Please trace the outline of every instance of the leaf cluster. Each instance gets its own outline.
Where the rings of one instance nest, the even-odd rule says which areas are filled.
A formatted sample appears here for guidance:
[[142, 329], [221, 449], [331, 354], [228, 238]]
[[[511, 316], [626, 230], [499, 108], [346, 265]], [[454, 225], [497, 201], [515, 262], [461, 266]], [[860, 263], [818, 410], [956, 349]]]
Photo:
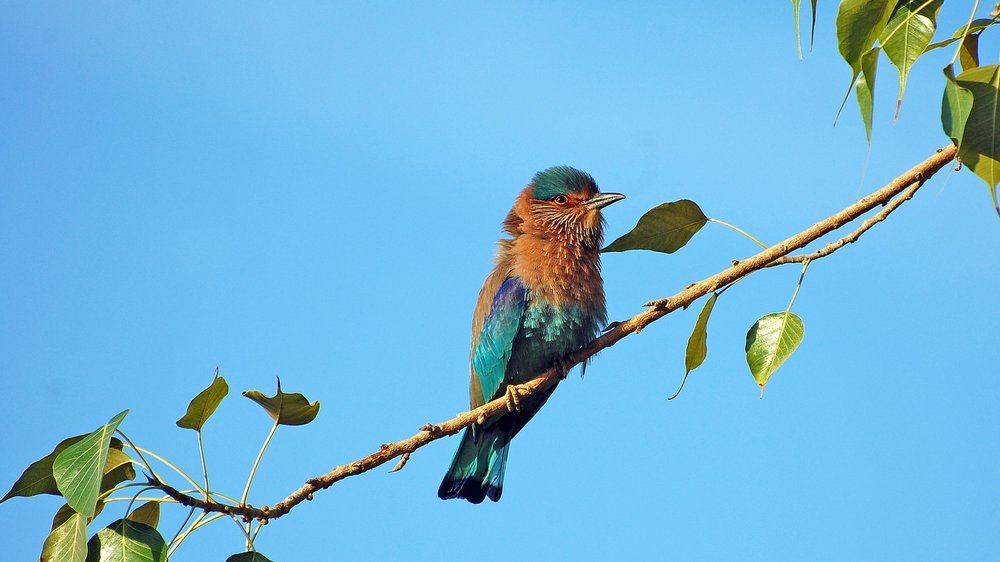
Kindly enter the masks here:
[[[943, 131], [959, 149], [958, 160], [986, 183], [996, 212], [1000, 215], [996, 188], [1000, 180], [1000, 105], [1000, 67], [995, 65], [980, 66], [979, 44], [981, 35], [998, 22], [996, 10], [986, 18], [974, 19], [978, 2], [974, 3], [968, 22], [957, 29], [946, 39], [932, 43], [937, 27], [938, 15], [944, 0], [841, 0], [835, 24], [839, 52], [852, 71], [849, 88], [837, 113], [838, 118], [853, 88], [868, 142], [871, 143], [876, 80], [879, 59], [882, 53], [897, 70], [899, 85], [894, 119], [898, 118], [910, 71], [919, 59], [931, 52], [957, 43], [955, 54], [943, 70], [944, 78], [941, 120]], [[799, 1], [792, 1], [795, 16], [796, 38], [799, 34]], [[955, 64], [957, 58], [962, 71], [956, 75]], [[815, 26], [815, 2], [813, 2], [813, 26]]]
[[[306, 425], [318, 416], [319, 402], [310, 403], [302, 394], [281, 392], [280, 381], [275, 396], [267, 396], [254, 389], [243, 394], [260, 405], [275, 423], [252, 467], [242, 501], [238, 502], [210, 489], [202, 439], [202, 429], [230, 390], [227, 383], [217, 370], [212, 383], [191, 400], [184, 415], [175, 423], [178, 427], [196, 431], [203, 465], [204, 483], [200, 485], [164, 458], [133, 444], [119, 427], [128, 413], [123, 411], [92, 432], [64, 439], [47, 455], [31, 464], [22, 474], [0, 501], [5, 502], [15, 497], [29, 497], [41, 494], [62, 496], [67, 502], [55, 513], [49, 534], [43, 544], [40, 559], [45, 562], [164, 562], [191, 532], [222, 516], [202, 514], [189, 524], [194, 508], [189, 512], [188, 519], [171, 541], [165, 540], [158, 530], [161, 503], [176, 503], [169, 495], [144, 499], [145, 503], [133, 510], [133, 506], [143, 492], [164, 488], [168, 484], [147, 461], [147, 456], [157, 459], [184, 478], [208, 501], [244, 506], [255, 473], [268, 443], [279, 425]], [[100, 515], [107, 503], [117, 500], [130, 500], [125, 516], [112, 522], [87, 539], [87, 527]], [[268, 562], [267, 558], [253, 548], [253, 541], [264, 522], [253, 528], [252, 521], [237, 522], [245, 534], [247, 550], [232, 556], [227, 560]], [[132, 482], [137, 476], [135, 464], [147, 470], [146, 482]], [[133, 495], [113, 495], [134, 488], [140, 489]], [[124, 453], [127, 446], [138, 458]]]

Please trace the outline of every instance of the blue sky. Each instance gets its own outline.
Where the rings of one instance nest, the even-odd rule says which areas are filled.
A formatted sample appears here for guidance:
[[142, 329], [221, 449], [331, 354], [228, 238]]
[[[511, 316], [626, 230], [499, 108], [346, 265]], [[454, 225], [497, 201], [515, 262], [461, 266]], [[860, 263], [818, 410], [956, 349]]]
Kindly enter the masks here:
[[[470, 312], [490, 262], [500, 223], [519, 189], [540, 169], [564, 163], [590, 171], [603, 189], [629, 196], [606, 211], [609, 240], [629, 230], [644, 211], [664, 201], [692, 198], [711, 216], [737, 224], [766, 241], [778, 241], [839, 210], [923, 159], [947, 142], [940, 129], [941, 70], [952, 51], [939, 51], [914, 67], [898, 124], [892, 124], [897, 74], [884, 58], [880, 66], [871, 161], [853, 100], [836, 128], [830, 127], [851, 73], [836, 51], [833, 2], [821, 2], [815, 51], [797, 60], [789, 3], [749, 11], [742, 2], [613, 5], [569, 2], [505, 6], [484, 3], [192, 4], [132, 5], [5, 3], [0, 34], [0, 373], [7, 392], [0, 484], [6, 486], [62, 438], [92, 430], [122, 409], [132, 408], [123, 428], [135, 441], [199, 473], [195, 437], [173, 425], [219, 365], [234, 391], [204, 431], [213, 486], [237, 496], [271, 421], [238, 390], [273, 391], [275, 379], [323, 404], [313, 425], [281, 428], [261, 467], [250, 502], [273, 505], [307, 479], [465, 409]], [[667, 402], [683, 372], [683, 348], [700, 306], [672, 315], [598, 356], [584, 380], [572, 375], [512, 446], [503, 500], [490, 506], [440, 501], [434, 494], [458, 440], [439, 441], [419, 451], [400, 474], [380, 470], [343, 482], [264, 529], [256, 545], [273, 560], [458, 559], [519, 554], [534, 559], [982, 559], [1000, 550], [1000, 387], [996, 293], [998, 221], [979, 178], [946, 170], [858, 243], [812, 265], [794, 308], [807, 325], [800, 350], [773, 377], [762, 401], [744, 360], [744, 333], [760, 315], [785, 309], [799, 272], [793, 265], [756, 274], [719, 298], [709, 329], [709, 355], [678, 400]], [[674, 256], [637, 252], [604, 256], [610, 319], [625, 320], [651, 298], [666, 297], [756, 251], [746, 239], [712, 224]], [[24, 561], [37, 555], [59, 500], [46, 496], [0, 504], [5, 558]], [[186, 542], [174, 560], [222, 560], [243, 544], [236, 526], [219, 522]], [[948, 34], [967, 17], [968, 6], [948, 3], [940, 27]], [[123, 515], [120, 502], [108, 508], [93, 530]], [[181, 523], [181, 509], [164, 515], [164, 535]], [[990, 61], [996, 42], [983, 40], [983, 58]]]

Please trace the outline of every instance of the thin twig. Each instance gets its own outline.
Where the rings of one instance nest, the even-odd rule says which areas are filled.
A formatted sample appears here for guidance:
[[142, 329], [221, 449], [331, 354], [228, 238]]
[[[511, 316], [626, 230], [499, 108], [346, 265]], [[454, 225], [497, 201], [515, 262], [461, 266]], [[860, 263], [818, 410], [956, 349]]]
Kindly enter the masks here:
[[768, 267], [792, 263], [801, 263], [807, 260], [815, 260], [827, 256], [842, 247], [858, 240], [861, 235], [878, 223], [884, 220], [897, 208], [903, 203], [909, 200], [924, 183], [925, 179], [920, 179], [915, 182], [905, 191], [886, 205], [880, 212], [864, 221], [860, 227], [848, 235], [834, 242], [829, 243], [825, 247], [810, 254], [801, 254], [781, 257], [766, 266]]
[[[560, 380], [565, 370], [582, 362], [675, 310], [685, 308], [702, 296], [731, 284], [755, 271], [759, 270], [854, 220], [880, 205], [885, 205], [912, 184], [911, 191], [956, 157], [955, 145], [949, 145], [882, 188], [838, 213], [787, 239], [710, 277], [691, 285], [671, 297], [649, 302], [647, 310], [617, 325], [589, 344], [573, 353], [535, 378], [518, 386], [522, 397], [535, 393]], [[209, 511], [241, 516], [246, 520], [252, 519], [267, 520], [280, 517], [305, 500], [311, 500], [315, 492], [328, 488], [340, 480], [366, 472], [395, 458], [406, 455], [435, 440], [457, 433], [466, 427], [508, 410], [506, 397], [501, 397], [440, 424], [427, 424], [415, 435], [403, 440], [382, 445], [378, 451], [356, 461], [336, 467], [327, 473], [309, 480], [285, 499], [271, 507], [257, 508], [247, 505], [230, 506], [186, 495], [162, 483], [154, 483], [168, 495], [185, 505]]]

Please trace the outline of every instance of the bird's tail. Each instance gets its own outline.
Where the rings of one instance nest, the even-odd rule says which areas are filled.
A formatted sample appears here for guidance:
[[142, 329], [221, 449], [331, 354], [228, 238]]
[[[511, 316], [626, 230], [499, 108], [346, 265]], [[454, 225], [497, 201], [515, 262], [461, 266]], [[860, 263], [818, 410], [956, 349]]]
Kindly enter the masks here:
[[499, 500], [502, 493], [503, 479], [511, 434], [509, 430], [494, 425], [466, 429], [451, 465], [437, 493], [441, 499], [463, 498], [475, 504], [481, 503], [486, 496], [495, 502]]

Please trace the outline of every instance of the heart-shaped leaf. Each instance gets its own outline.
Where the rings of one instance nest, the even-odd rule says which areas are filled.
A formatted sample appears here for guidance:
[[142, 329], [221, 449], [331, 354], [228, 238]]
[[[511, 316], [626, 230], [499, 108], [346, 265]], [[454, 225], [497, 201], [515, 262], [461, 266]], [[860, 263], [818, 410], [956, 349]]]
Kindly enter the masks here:
[[53, 464], [53, 474], [57, 487], [72, 508], [86, 517], [93, 517], [109, 453], [109, 448], [112, 435], [129, 411], [125, 410], [112, 418], [109, 422], [57, 454]]
[[602, 252], [619, 252], [640, 249], [669, 253], [673, 253], [682, 247], [709, 221], [697, 204], [688, 199], [662, 204], [645, 213], [631, 231], [608, 245]]
[[87, 548], [86, 525], [83, 516], [74, 512], [66, 520], [52, 530], [44, 542], [40, 562], [84, 562], [87, 556]]
[[1000, 214], [996, 190], [1000, 177], [1000, 65], [988, 65], [963, 72], [956, 79], [958, 85], [970, 91], [973, 97], [973, 103], [963, 133], [959, 153], [960, 159], [966, 166], [987, 183], [996, 211]]
[[200, 431], [208, 419], [215, 411], [229, 390], [226, 380], [220, 376], [217, 368], [213, 382], [198, 394], [190, 403], [184, 416], [175, 423], [180, 427]]
[[311, 403], [300, 393], [286, 393], [282, 391], [279, 379], [277, 392], [275, 396], [269, 397], [256, 390], [245, 391], [243, 395], [261, 405], [270, 416], [280, 425], [305, 425], [314, 420], [318, 414], [320, 405], [318, 401]]
[[804, 338], [804, 323], [795, 313], [785, 312], [768, 314], [757, 321], [748, 332], [746, 338], [746, 358], [752, 374], [761, 389], [762, 395], [770, 377], [792, 354]]
[[167, 547], [164, 539], [156, 529], [146, 524], [126, 519], [119, 519], [100, 531], [91, 538], [87, 545], [88, 549], [86, 562], [166, 562]]
[[160, 502], [150, 501], [143, 504], [127, 515], [127, 519], [134, 522], [143, 523], [151, 527], [155, 528], [158, 524], [160, 513]]
[[899, 104], [903, 98], [909, 72], [915, 62], [925, 51], [935, 33], [937, 15], [944, 0], [900, 0], [894, 10], [881, 35], [879, 42], [890, 61], [898, 70], [900, 83], [897, 106], [897, 115]]
[[[1, 503], [13, 497], [27, 497], [42, 494], [60, 495], [52, 470], [53, 463], [57, 455], [69, 446], [83, 439], [87, 435], [79, 435], [62, 440], [50, 454], [32, 463], [22, 474], [9, 491], [0, 501]], [[121, 450], [123, 446], [122, 442], [116, 438], [112, 438], [110, 445], [111, 449]]]
[[[862, 58], [872, 47], [885, 28], [895, 5], [895, 0], [843, 0], [840, 4], [836, 21], [838, 48], [845, 61], [851, 66], [852, 74], [849, 85], [853, 87], [862, 70]], [[850, 92], [850, 87], [844, 99], [845, 104]], [[843, 107], [843, 102], [837, 113], [838, 117]]]

